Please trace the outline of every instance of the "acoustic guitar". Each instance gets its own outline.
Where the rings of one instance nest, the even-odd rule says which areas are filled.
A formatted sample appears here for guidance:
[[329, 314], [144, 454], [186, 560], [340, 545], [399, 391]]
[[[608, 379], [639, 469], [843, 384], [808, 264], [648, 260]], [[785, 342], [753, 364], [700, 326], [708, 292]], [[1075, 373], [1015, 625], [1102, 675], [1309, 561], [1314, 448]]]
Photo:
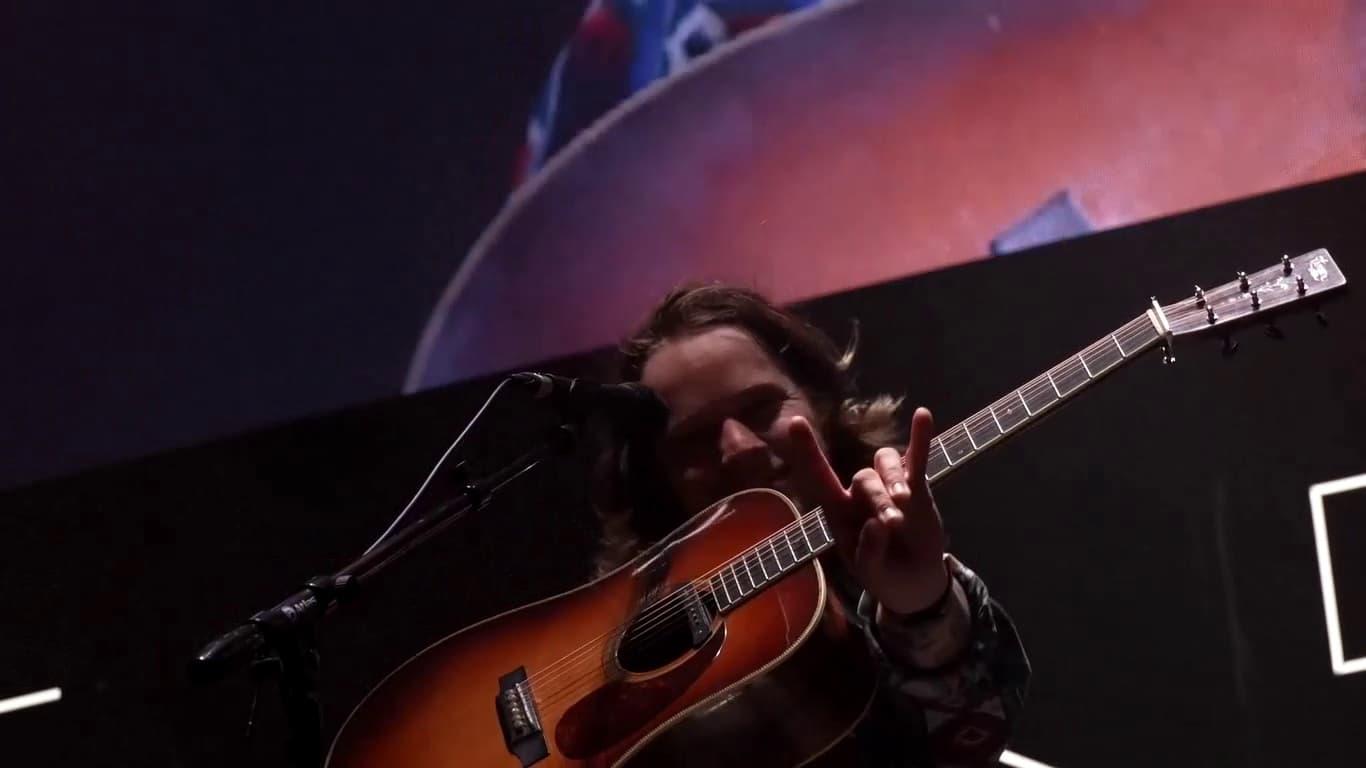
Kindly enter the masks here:
[[[794, 765], [842, 762], [841, 744], [871, 706], [877, 676], [861, 636], [831, 594], [817, 557], [835, 543], [821, 508], [804, 512], [773, 490], [751, 490], [721, 500], [621, 568], [582, 587], [480, 622], [432, 645], [385, 678], [353, 711], [330, 748], [328, 766], [452, 768], [459, 766], [543, 766]], [[933, 439], [925, 473], [932, 483], [1016, 433], [1106, 375], [1158, 346], [1171, 361], [1173, 339], [1266, 315], [1347, 283], [1328, 251], [1319, 248], [1212, 289], [1163, 307], [1155, 299], [1146, 311]]]

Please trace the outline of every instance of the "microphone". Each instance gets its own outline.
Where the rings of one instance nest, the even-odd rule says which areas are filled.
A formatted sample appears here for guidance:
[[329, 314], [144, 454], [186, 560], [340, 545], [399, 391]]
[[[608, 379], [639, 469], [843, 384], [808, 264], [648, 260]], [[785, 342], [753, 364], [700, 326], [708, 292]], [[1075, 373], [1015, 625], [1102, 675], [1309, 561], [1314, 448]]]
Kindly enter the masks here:
[[668, 408], [652, 390], [638, 383], [603, 384], [583, 379], [577, 379], [537, 372], [524, 372], [509, 375], [510, 382], [530, 391], [534, 399], [549, 401], [568, 416], [583, 418], [595, 413], [600, 413], [621, 424], [629, 424], [649, 430], [662, 430], [667, 420]]

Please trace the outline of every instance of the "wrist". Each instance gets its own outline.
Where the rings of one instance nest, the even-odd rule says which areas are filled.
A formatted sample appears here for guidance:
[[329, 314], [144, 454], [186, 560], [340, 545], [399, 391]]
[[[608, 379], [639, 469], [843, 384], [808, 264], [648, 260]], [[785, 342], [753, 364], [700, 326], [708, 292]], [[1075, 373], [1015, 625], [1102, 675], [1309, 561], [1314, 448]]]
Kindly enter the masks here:
[[[904, 603], [894, 599], [889, 601], [879, 599], [880, 612], [886, 613], [889, 619], [911, 624], [920, 623], [942, 617], [946, 612], [954, 592], [954, 579], [946, 556], [941, 561], [940, 567], [925, 577], [925, 588], [915, 590], [923, 596], [914, 602]], [[937, 575], [943, 580], [937, 583], [930, 581]], [[925, 602], [924, 594], [932, 596], [929, 602]]]

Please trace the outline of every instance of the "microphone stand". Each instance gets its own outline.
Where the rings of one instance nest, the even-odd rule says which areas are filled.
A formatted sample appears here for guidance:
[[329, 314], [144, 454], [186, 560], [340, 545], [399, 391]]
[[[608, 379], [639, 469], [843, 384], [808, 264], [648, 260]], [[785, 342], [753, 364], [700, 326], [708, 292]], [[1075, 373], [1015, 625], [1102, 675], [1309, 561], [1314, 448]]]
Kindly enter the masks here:
[[322, 762], [321, 715], [315, 688], [321, 659], [315, 644], [314, 627], [323, 616], [355, 597], [366, 581], [471, 511], [488, 506], [496, 492], [550, 456], [570, 454], [577, 438], [576, 428], [567, 422], [554, 428], [540, 444], [482, 480], [468, 479], [464, 461], [455, 467], [462, 489], [456, 497], [394, 532], [339, 571], [307, 580], [304, 590], [296, 592], [269, 609], [256, 613], [245, 623], [208, 643], [189, 664], [190, 680], [198, 685], [218, 680], [239, 667], [250, 664], [253, 678], [276, 678], [290, 730], [289, 748], [290, 762], [302, 768], [317, 768]]

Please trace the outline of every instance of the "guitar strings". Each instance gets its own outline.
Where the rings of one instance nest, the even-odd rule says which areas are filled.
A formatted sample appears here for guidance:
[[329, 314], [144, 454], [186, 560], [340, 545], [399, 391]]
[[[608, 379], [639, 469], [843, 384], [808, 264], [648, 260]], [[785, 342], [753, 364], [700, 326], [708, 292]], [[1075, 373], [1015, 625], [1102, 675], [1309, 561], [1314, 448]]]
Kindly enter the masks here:
[[[1070, 375], [1080, 369], [1086, 370], [1088, 378], [1084, 383], [1068, 391], [1064, 398], [1074, 394], [1100, 375], [1146, 349], [1147, 345], [1129, 352], [1124, 350], [1119, 336], [1129, 343], [1146, 332], [1154, 331], [1146, 315], [1139, 316], [1108, 336], [1101, 338], [1049, 370], [1042, 379], [1037, 377], [1016, 390], [1019, 394], [1032, 396], [1057, 387], [1049, 378], [1050, 374]], [[642, 640], [671, 618], [690, 597], [687, 593], [688, 589], [696, 590], [699, 581], [710, 578], [726, 568], [733, 568], [737, 563], [733, 561], [720, 566], [676, 591], [668, 598], [650, 607], [633, 621], [616, 626], [530, 676], [520, 684], [530, 690], [534, 683], [542, 686], [569, 671], [566, 667], [578, 664], [586, 654], [602, 649], [602, 640], [625, 632], [626, 636]], [[936, 437], [942, 448], [953, 447], [956, 451], [965, 439], [971, 443], [968, 430], [976, 427], [995, 426], [994, 405], [986, 411], [980, 411]], [[1122, 357], [1094, 374], [1081, 363], [1084, 357], [1112, 344], [1118, 347]], [[792, 524], [762, 543], [772, 546], [780, 534], [786, 536], [797, 526], [811, 521], [808, 516]], [[1008, 429], [998, 430], [997, 435], [979, 446], [983, 447], [1026, 423], [1022, 421]], [[1026, 420], [1061, 400], [1056, 398], [1032, 413]], [[1011, 398], [1007, 395], [996, 402], [1001, 403]], [[707, 590], [716, 595], [708, 583]], [[763, 563], [763, 553], [757, 553]], [[1031, 398], [1023, 397], [1025, 403]]]
[[[781, 579], [797, 566], [818, 555], [834, 543], [834, 538], [827, 530], [822, 508], [817, 507], [735, 558], [710, 572], [679, 587], [678, 591], [670, 595], [686, 603], [694, 599], [702, 599], [704, 590], [721, 609], [721, 595], [724, 594], [728, 609], [737, 605], [756, 592]], [[659, 628], [683, 611], [667, 611], [647, 622], [631, 622], [622, 636], [622, 641], [643, 643], [659, 634]], [[791, 544], [791, 534], [798, 529], [806, 542], [808, 553], [804, 556], [798, 556]], [[793, 560], [785, 568], [776, 541], [785, 540]], [[752, 556], [757, 561], [763, 576], [764, 585], [756, 584], [749, 561]], [[826, 540], [819, 548], [811, 546], [811, 532], [819, 532]], [[726, 584], [724, 571], [730, 571], [730, 576], [739, 598], [732, 597]], [[768, 577], [768, 567], [771, 563], [776, 577]], [[721, 592], [712, 582], [713, 578], [720, 580]], [[747, 593], [743, 585], [745, 580], [751, 583]], [[740, 577], [739, 570], [743, 566], [745, 577], [744, 581]]]
[[[634, 622], [625, 626], [629, 627], [636, 626], [634, 631], [627, 630], [630, 636], [642, 639], [650, 634], [649, 629], [667, 622], [671, 614], [676, 613], [683, 600], [688, 599], [689, 595], [686, 588], [682, 588], [669, 599], [652, 606]], [[543, 685], [557, 676], [549, 672], [575, 661], [584, 654], [572, 653], [538, 672], [534, 681]], [[1041, 390], [1054, 387], [1052, 383], [1045, 385], [1043, 381], [1037, 379], [1020, 388], [1021, 392], [1035, 395]], [[952, 446], [960, 445], [967, 437], [962, 431], [954, 435], [952, 429], [937, 439]], [[1116, 332], [1116, 336], [1122, 332], [1126, 341], [1132, 341], [1136, 334], [1133, 326], [1137, 323], [1146, 320], [1146, 316], [1140, 316]], [[600, 641], [614, 634], [619, 627], [583, 645], [585, 652], [600, 649], [602, 645]], [[1088, 346], [1079, 354], [1084, 355], [1112, 342], [1108, 336]], [[970, 426], [985, 426], [990, 414], [978, 413], [977, 423], [973, 424], [971, 419], [966, 422]], [[1081, 363], [1074, 356], [1063, 363], [1069, 365], [1075, 370]], [[736, 563], [731, 562], [715, 569], [708, 577], [728, 567], [733, 568]], [[771, 546], [776, 541], [776, 537], [772, 537], [766, 543]], [[1069, 395], [1081, 388], [1077, 387], [1069, 391]], [[1058, 370], [1064, 366], [1055, 366], [1053, 370]], [[689, 587], [696, 588], [696, 584], [690, 584]], [[1110, 370], [1108, 365], [1102, 372]], [[783, 534], [790, 533], [790, 530], [785, 530]], [[715, 592], [709, 586], [709, 591]], [[1135, 354], [1140, 350], [1133, 350]], [[529, 679], [528, 684], [534, 682]], [[998, 432], [998, 437], [1003, 433]]]
[[[585, 682], [595, 686], [598, 676], [593, 669], [586, 669], [581, 665], [561, 670], [548, 676], [541, 674], [537, 675], [538, 680], [535, 688], [531, 687], [532, 677], [518, 685], [532, 692], [540, 706], [547, 707], [564, 699], [566, 695], [570, 695], [583, 688]], [[817, 529], [823, 524], [815, 515], [823, 511], [818, 508], [786, 528], [790, 529], [799, 524], [804, 528]], [[546, 690], [547, 683], [551, 680], [560, 679], [564, 675], [576, 672], [584, 672], [554, 689]], [[648, 633], [650, 639], [643, 642], [643, 647], [652, 647], [651, 641], [657, 641], [660, 635], [656, 633]], [[611, 635], [610, 631], [586, 645], [590, 645]], [[602, 649], [603, 645], [599, 643], [597, 648], [589, 649], [594, 651]], [[750, 590], [749, 596], [760, 590], [756, 589]], [[783, 575], [795, 572], [794, 568]], [[696, 580], [687, 586], [695, 586]], [[709, 586], [708, 591], [715, 592]], [[543, 691], [539, 695], [535, 691]]]
[[[668, 597], [648, 607], [633, 620], [615, 626], [584, 644], [560, 659], [529, 675], [523, 683], [528, 686], [535, 681], [546, 682], [554, 677], [550, 672], [562, 666], [566, 662], [572, 661], [574, 656], [581, 656], [580, 650], [595, 650], [589, 646], [601, 646], [601, 641], [615, 636], [637, 623], [654, 622], [649, 626], [656, 626], [662, 621], [677, 613], [677, 607], [682, 604], [679, 593], [689, 587], [695, 590], [699, 584], [705, 584], [709, 592], [715, 592], [710, 588], [709, 579], [727, 568], [733, 566], [733, 560], [716, 567], [704, 574], [681, 585], [680, 590], [673, 593]], [[819, 523], [815, 516], [823, 511], [818, 507], [789, 524], [755, 547], [761, 546], [779, 536], [789, 533], [795, 528], [813, 521]]]
[[[633, 624], [631, 629], [628, 630], [625, 635], [625, 639], [639, 638], [641, 639], [648, 638], [652, 633], [644, 631], [645, 627], [636, 628]], [[1038, 390], [1044, 388], [1043, 381], [1037, 380], [1022, 387], [1021, 390], [1033, 395]], [[984, 447], [1015, 428], [1013, 425], [1010, 430], [998, 431], [997, 435], [990, 439], [984, 442], [982, 446], [972, 445], [974, 450]], [[1135, 329], [1129, 326], [1125, 326], [1122, 330], [1126, 341], [1132, 341], [1135, 335]], [[1121, 353], [1126, 357], [1137, 354], [1147, 348], [1146, 344], [1140, 349], [1136, 349], [1132, 352], [1126, 352], [1120, 347]], [[762, 570], [763, 564], [767, 562], [767, 555], [760, 551], [755, 551], [760, 561]], [[540, 682], [542, 685], [559, 675], [550, 675], [547, 678], [544, 674], [539, 676], [541, 678]], [[688, 599], [688, 595], [685, 588], [680, 588], [678, 595], [679, 599]], [[1083, 354], [1093, 349], [1098, 345], [1105, 345], [1105, 340], [1095, 343], [1079, 354]], [[769, 538], [765, 543], [771, 548], [776, 546], [776, 536]], [[781, 558], [775, 553], [773, 557], [778, 570], [781, 571]], [[743, 592], [738, 578], [732, 569], [732, 579], [736, 581], [737, 589], [741, 591], [743, 596]], [[1069, 390], [1066, 396], [1070, 396], [1086, 385], [1084, 384]], [[546, 696], [546, 702], [550, 701], [552, 696], [556, 700], [562, 698], [553, 692]], [[786, 543], [790, 544], [790, 527], [784, 531], [784, 537], [788, 537]], [[1049, 382], [1048, 387], [1055, 389], [1055, 393], [1061, 395], [1061, 391], [1057, 391], [1055, 382]], [[708, 582], [708, 589], [715, 597], [715, 587]], [[733, 569], [738, 564], [734, 561], [721, 568], [729, 567]], [[960, 434], [956, 436], [956, 442], [961, 443], [965, 436]], [[668, 611], [661, 610], [656, 612], [661, 616], [667, 616]], [[986, 420], [986, 416], [979, 414], [979, 420], [984, 424]], [[806, 523], [811, 522], [803, 518], [803, 532], [805, 533]], [[1102, 373], [1107, 372], [1114, 364], [1101, 369]], [[669, 602], [674, 602], [676, 608], [676, 601], [665, 601], [660, 607], [667, 606]], [[657, 618], [654, 623], [658, 624], [665, 620]], [[567, 688], [572, 689], [578, 686], [571, 683]], [[1089, 376], [1087, 383], [1092, 379], [1098, 378], [1094, 376]], [[1056, 365], [1050, 372], [1062, 367]], [[643, 645], [648, 646], [653, 644], [647, 641]], [[1048, 405], [1058, 402], [1058, 400], [1052, 400]], [[1033, 386], [1032, 391], [1025, 388]], [[565, 690], [566, 686], [561, 688], [556, 690]], [[1118, 339], [1114, 339], [1117, 346], [1118, 346]], [[1122, 361], [1123, 357], [1121, 360], [1115, 361], [1115, 364]], [[1147, 318], [1139, 317], [1140, 321]], [[689, 587], [696, 587], [690, 583]], [[1071, 359], [1065, 362], [1072, 363]], [[745, 562], [746, 568], [750, 567]], [[1150, 339], [1150, 343], [1156, 339]], [[1122, 331], [1117, 331], [1116, 334], [1120, 333]], [[552, 663], [552, 667], [557, 666]], [[611, 635], [610, 631], [607, 635]], [[1076, 364], [1073, 364], [1074, 369]], [[954, 443], [950, 442], [951, 446]], [[752, 575], [750, 579], [752, 582]], [[589, 645], [594, 644], [590, 642]]]
[[[1119, 339], [1120, 334], [1126, 343], [1156, 330], [1146, 313], [1135, 318], [1109, 336], [1100, 339], [1047, 371], [1043, 377], [1038, 377], [1019, 388], [1020, 399], [1031, 417], [1071, 395], [1128, 358], [1145, 351], [1151, 343], [1162, 340], [1156, 333], [1144, 344], [1132, 351], [1125, 350]], [[956, 454], [966, 440], [971, 450], [963, 450], [962, 456], [986, 447], [1025, 422], [1020, 422], [1005, 430], [994, 412], [998, 404], [1004, 409], [1015, 407], [1013, 403], [1001, 404], [1011, 398], [1007, 395], [985, 410], [977, 413], [937, 437], [940, 449], [948, 456], [947, 448], [953, 448]], [[1109, 354], [1111, 343], [1120, 354], [1120, 358], [1101, 368], [1097, 376], [1083, 363], [1084, 358], [1102, 350]], [[1082, 372], [1088, 377], [1083, 383], [1063, 394], [1054, 377], [1070, 376]], [[1170, 307], [1170, 313], [1178, 320], [1205, 314], [1189, 300], [1191, 304]], [[1026, 404], [1040, 392], [1046, 393], [1051, 388], [1055, 397], [1036, 411], [1030, 411]], [[1230, 284], [1206, 294], [1207, 301], [1218, 301], [1223, 294], [1238, 295]], [[978, 446], [972, 434], [983, 427], [994, 427], [994, 433]]]
[[[936, 437], [942, 452], [945, 447], [953, 447], [956, 452], [966, 438], [973, 450], [960, 455], [965, 456], [984, 448], [1013, 431], [1031, 418], [1057, 402], [1071, 396], [1091, 382], [1128, 358], [1144, 352], [1152, 343], [1163, 340], [1161, 336], [1155, 336], [1133, 351], [1125, 351], [1117, 336], [1122, 335], [1125, 341], [1130, 341], [1146, 332], [1150, 324], [1146, 313], [1124, 326], [1109, 337], [1099, 340], [1046, 372], [1042, 379], [1036, 378], [1015, 391], [1021, 394], [1021, 400], [1027, 402], [1028, 398], [1022, 395], [1036, 395], [1040, 390], [1054, 389], [1057, 398], [1047, 403], [1038, 410], [1032, 412], [1026, 407], [1028, 418], [1006, 429], [998, 420], [994, 411], [996, 406], [1009, 399], [1009, 395], [993, 404], [986, 410], [979, 412]], [[1112, 338], [1121, 354], [1121, 358], [1104, 367], [1096, 374], [1082, 362], [1088, 354], [1096, 352], [1098, 347], [1106, 347]], [[1163, 307], [1163, 312], [1177, 322], [1188, 320], [1192, 317], [1202, 316], [1206, 313], [1199, 307], [1194, 305], [1193, 300], [1187, 300], [1179, 305]], [[1070, 375], [1077, 373], [1079, 367], [1085, 370], [1087, 378], [1082, 384], [1071, 389], [1064, 395], [1053, 380], [1053, 374]], [[1225, 294], [1236, 295], [1230, 284], [1212, 290], [1205, 294], [1207, 303], [1213, 304], [1225, 298]], [[975, 427], [984, 427], [989, 425], [996, 426], [996, 433], [979, 445], [973, 439], [971, 430]], [[756, 552], [762, 568], [766, 556], [761, 552]], [[629, 639], [637, 635], [629, 629], [624, 636]], [[715, 589], [708, 583], [707, 587], [715, 600]], [[775, 553], [774, 557], [780, 571], [781, 561]], [[942, 471], [951, 468], [955, 463], [951, 461]], [[773, 547], [773, 538], [766, 542]], [[552, 663], [545, 671], [557, 665]], [[677, 594], [682, 595], [683, 591], [682, 587]], [[665, 611], [659, 610], [659, 614], [664, 615]], [[944, 458], [949, 458], [946, 450]], [[803, 528], [807, 520], [803, 518]], [[735, 563], [728, 564], [732, 569]], [[610, 631], [603, 636], [611, 635]], [[1013, 403], [1007, 407], [1013, 408]], [[939, 475], [935, 474], [930, 480]], [[691, 583], [689, 587], [696, 587]], [[1139, 327], [1133, 328], [1136, 323]], [[739, 583], [737, 578], [737, 589]], [[556, 674], [549, 677], [554, 678]], [[1066, 370], [1070, 367], [1071, 371]]]
[[[601, 640], [611, 637], [624, 627], [630, 627], [635, 624], [641, 625], [637, 635], [642, 637], [648, 634], [642, 630], [649, 626], [656, 626], [668, 620], [671, 613], [676, 613], [683, 600], [688, 597], [685, 589], [681, 589], [668, 599], [652, 606], [633, 622], [618, 626], [581, 646], [585, 653], [601, 648]], [[549, 673], [567, 664], [577, 661], [576, 657], [581, 657], [584, 653], [573, 652], [540, 670], [534, 675], [535, 681], [543, 684], [558, 676]], [[1143, 325], [1136, 329], [1135, 324], [1146, 321], [1146, 316], [1140, 316], [1116, 332], [1116, 335], [1123, 334], [1125, 341], [1132, 341], [1136, 335], [1135, 331], [1147, 329], [1151, 325]], [[965, 434], [951, 434], [955, 430], [951, 429], [937, 439], [955, 448], [967, 439]], [[1019, 391], [1033, 395], [1046, 388], [1052, 388], [1052, 385], [1037, 379], [1021, 387]], [[1078, 354], [1083, 355], [1113, 343], [1108, 336], [1093, 343]], [[709, 578], [727, 567], [734, 567], [735, 563], [731, 562], [722, 565], [707, 574], [705, 578]], [[980, 413], [976, 415], [979, 423], [971, 426], [984, 426], [991, 415]], [[1062, 365], [1072, 364], [1074, 370], [1080, 365], [1075, 354]], [[766, 543], [771, 544], [776, 540], [777, 536], [773, 536]], [[791, 525], [781, 533], [785, 534], [790, 533]], [[1069, 395], [1074, 393], [1082, 387], [1069, 390]], [[534, 681], [530, 678], [525, 682], [529, 686]], [[696, 589], [696, 583], [688, 585]], [[1015, 426], [1005, 432], [1014, 431]], [[1136, 349], [1132, 354], [1136, 354], [1140, 351]], [[1055, 366], [1053, 371], [1063, 366]], [[1108, 366], [1102, 372], [1110, 370]], [[1120, 358], [1116, 364], [1124, 359]], [[946, 442], [945, 437], [949, 438]]]
[[[1028, 419], [1004, 429], [994, 411], [999, 404], [1004, 411], [1015, 407], [1008, 395], [936, 437], [942, 452], [948, 447], [954, 448], [956, 453], [966, 439], [972, 451], [963, 451], [964, 456], [982, 449], [1013, 431], [1030, 418], [1063, 399], [1072, 395], [1098, 377], [1084, 362], [1087, 356], [1092, 356], [1103, 349], [1110, 355], [1109, 347], [1112, 342], [1122, 357], [1099, 369], [1102, 375], [1128, 358], [1145, 351], [1150, 344], [1162, 338], [1155, 335], [1149, 342], [1132, 351], [1125, 350], [1119, 340], [1120, 335], [1127, 342], [1145, 334], [1152, 325], [1146, 313], [1132, 320], [1109, 336], [1101, 338], [1047, 371], [1042, 378], [1037, 377], [1016, 390], [1020, 395], [1021, 403], [1026, 405], [1033, 395], [1053, 389], [1056, 396], [1037, 411], [1032, 411], [1026, 406]], [[623, 639], [641, 641], [651, 636], [647, 629], [667, 622], [671, 612], [676, 614], [679, 602], [697, 597], [696, 584], [692, 583], [682, 587], [669, 599], [654, 606], [656, 615], [653, 622], [647, 622], [638, 626], [634, 621], [623, 635]], [[1164, 313], [1179, 321], [1205, 314], [1190, 300], [1186, 300], [1192, 302], [1163, 308]], [[1054, 379], [1054, 374], [1069, 376], [1083, 371], [1087, 377], [1083, 383], [1063, 394]], [[1225, 294], [1236, 295], [1230, 284], [1206, 293], [1206, 301], [1210, 303], [1218, 302]], [[994, 426], [997, 432], [979, 445], [973, 439], [974, 428]], [[543, 683], [556, 676], [545, 677], [545, 673], [561, 664], [554, 662], [538, 675]], [[768, 555], [755, 551], [762, 570]], [[733, 569], [737, 563], [731, 562], [713, 571], [707, 578], [728, 567]], [[781, 558], [774, 554], [777, 571], [781, 571]], [[715, 598], [715, 588], [708, 583], [707, 590]], [[773, 537], [764, 543], [771, 547], [775, 546]], [[560, 661], [571, 661], [572, 653]], [[737, 577], [732, 573], [739, 589], [740, 585]], [[693, 590], [692, 597], [687, 594], [688, 588]], [[604, 638], [613, 634], [610, 630]], [[586, 646], [594, 645], [591, 640]]]

